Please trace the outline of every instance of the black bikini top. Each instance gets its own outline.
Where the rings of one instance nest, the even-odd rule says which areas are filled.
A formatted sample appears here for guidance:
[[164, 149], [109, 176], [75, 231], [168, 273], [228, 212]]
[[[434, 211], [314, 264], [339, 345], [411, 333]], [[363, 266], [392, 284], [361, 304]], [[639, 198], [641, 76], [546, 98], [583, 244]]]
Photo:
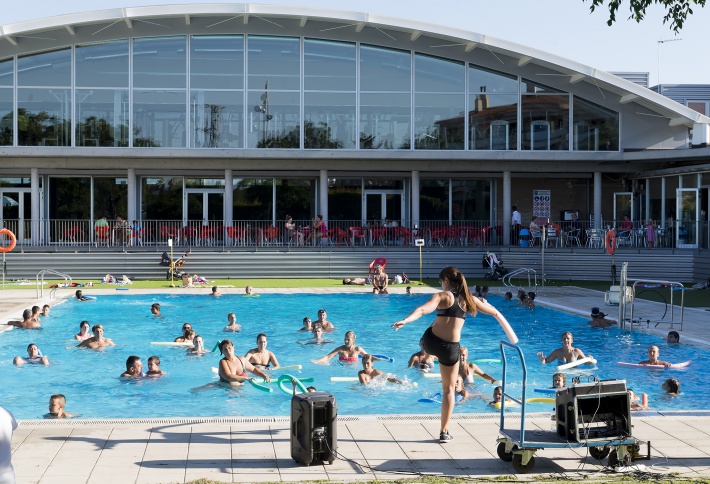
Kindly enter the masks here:
[[450, 291], [454, 297], [454, 301], [450, 307], [446, 308], [437, 308], [437, 316], [450, 317], [465, 319], [467, 312], [461, 308], [458, 302], [459, 294]]

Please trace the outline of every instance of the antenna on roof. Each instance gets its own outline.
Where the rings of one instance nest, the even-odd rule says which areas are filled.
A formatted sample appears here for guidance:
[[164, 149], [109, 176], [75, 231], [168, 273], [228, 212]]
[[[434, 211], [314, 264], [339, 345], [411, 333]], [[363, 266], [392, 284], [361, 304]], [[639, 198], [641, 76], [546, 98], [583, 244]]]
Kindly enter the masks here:
[[662, 94], [662, 88], [660, 72], [661, 74], [661, 64], [660, 59], [661, 45], [668, 42], [672, 42], [684, 40], [680, 38], [675, 38], [673, 39], [668, 39], [664, 40], [662, 39], [657, 42], [658, 49], [657, 58], [658, 77], [657, 81], [658, 85], [659, 93]]

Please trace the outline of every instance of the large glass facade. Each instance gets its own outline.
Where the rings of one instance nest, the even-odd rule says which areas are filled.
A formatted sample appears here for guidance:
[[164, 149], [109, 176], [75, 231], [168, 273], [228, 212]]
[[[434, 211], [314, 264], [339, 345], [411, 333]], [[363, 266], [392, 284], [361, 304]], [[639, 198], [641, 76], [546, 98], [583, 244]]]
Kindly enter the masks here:
[[261, 149], [266, 148], [307, 149], [460, 150], [568, 150], [591, 151], [619, 150], [619, 114], [576, 96], [505, 73], [455, 60], [421, 53], [348, 42], [270, 35], [227, 34], [133, 38], [90, 44], [20, 56], [0, 62], [0, 146], [40, 146]]
[[49, 219], [60, 220], [85, 220], [90, 219], [91, 203], [91, 177], [50, 177], [49, 180]]
[[449, 191], [450, 181], [447, 179], [420, 179], [420, 219], [423, 221], [449, 221]]
[[272, 220], [273, 216], [273, 194], [274, 180], [271, 178], [249, 178], [239, 179], [235, 178], [233, 181], [233, 218], [236, 220], [252, 220], [257, 221]]
[[142, 202], [141, 219], [146, 220], [173, 221], [182, 221], [183, 188], [184, 182], [183, 177], [174, 177], [156, 178], [144, 177], [142, 180], [141, 192]]
[[316, 179], [287, 179], [280, 178], [275, 180], [276, 202], [276, 220], [284, 220], [286, 215], [290, 215], [295, 221], [306, 221], [310, 220], [315, 216], [316, 184]]
[[127, 201], [128, 197], [127, 182], [127, 178], [99, 177], [93, 177], [93, 207], [94, 211], [93, 216], [94, 220], [104, 217], [111, 220], [115, 220], [117, 216], [127, 218]]
[[337, 220], [358, 222], [357, 226], [362, 219], [362, 178], [356, 178], [351, 179], [345, 178], [332, 178], [328, 180], [328, 215], [330, 220]]

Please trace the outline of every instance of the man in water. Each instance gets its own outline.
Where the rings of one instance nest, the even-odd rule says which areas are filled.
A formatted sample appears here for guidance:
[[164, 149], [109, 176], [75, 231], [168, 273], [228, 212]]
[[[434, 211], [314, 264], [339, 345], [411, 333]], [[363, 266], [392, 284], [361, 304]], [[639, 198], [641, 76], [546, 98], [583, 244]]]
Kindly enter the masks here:
[[84, 302], [84, 301], [88, 301], [91, 299], [88, 297], [84, 296], [82, 291], [81, 290], [77, 290], [75, 294], [76, 300]]
[[32, 311], [29, 309], [24, 310], [22, 315], [23, 319], [22, 321], [8, 321], [6, 324], [22, 329], [34, 329], [42, 327], [40, 323], [32, 319]]
[[253, 287], [251, 285], [247, 285], [245, 289], [245, 294], [248, 295], [253, 295]]
[[211, 296], [221, 296], [221, 292], [219, 291], [218, 286], [213, 286], [212, 289]]
[[28, 357], [25, 358], [18, 356], [14, 358], [13, 363], [17, 366], [21, 366], [24, 364], [41, 364], [45, 366], [49, 366], [49, 359], [45, 356], [42, 355], [39, 349], [36, 344], [30, 343], [27, 348]]
[[228, 314], [228, 320], [229, 324], [223, 329], [223, 331], [230, 332], [239, 332], [241, 329], [241, 325], [237, 324], [236, 321], [236, 317], [235, 313], [231, 312], [229, 313]]
[[671, 344], [675, 344], [679, 343], [679, 333], [675, 331], [670, 331], [668, 334], [666, 339], [667, 343]]
[[593, 327], [605, 328], [616, 325], [616, 321], [606, 319], [606, 314], [600, 311], [598, 307], [593, 307], [591, 313], [591, 320], [587, 324]]
[[86, 340], [81, 342], [77, 347], [81, 348], [84, 347], [91, 349], [99, 349], [103, 347], [111, 346], [115, 346], [115, 343], [110, 339], [104, 337], [104, 329], [101, 324], [97, 324], [92, 327], [92, 331], [94, 336]]
[[131, 355], [133, 356], [129, 356], [126, 362], [126, 371], [120, 375], [120, 378], [141, 378], [145, 376], [142, 372], [142, 363], [139, 356], [135, 356]]
[[327, 320], [327, 314], [325, 309], [318, 309], [318, 318], [314, 325], [320, 325], [323, 331], [330, 332], [336, 330], [332, 323]]
[[163, 317], [163, 316], [160, 311], [161, 311], [161, 307], [159, 303], [153, 303], [151, 306], [150, 310], [152, 315], [158, 317]]

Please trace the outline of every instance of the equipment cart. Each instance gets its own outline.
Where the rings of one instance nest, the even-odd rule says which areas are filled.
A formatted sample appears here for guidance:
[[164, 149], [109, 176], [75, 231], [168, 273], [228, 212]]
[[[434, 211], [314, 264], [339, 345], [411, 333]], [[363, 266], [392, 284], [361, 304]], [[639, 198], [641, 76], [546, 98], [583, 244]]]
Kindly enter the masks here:
[[[600, 460], [608, 456], [608, 464], [613, 467], [630, 464], [634, 448], [639, 442], [631, 435], [630, 403], [624, 380], [600, 381], [593, 377], [587, 384], [576, 381], [571, 385], [557, 390], [555, 397], [555, 430], [526, 429], [526, 407], [527, 371], [524, 357], [520, 347], [501, 340], [500, 345], [503, 366], [500, 435], [498, 439], [497, 454], [503, 461], [510, 462], [517, 473], [530, 473], [534, 468], [536, 451], [547, 448], [588, 448], [590, 456]], [[506, 393], [508, 361], [505, 348], [510, 348], [518, 355], [522, 368], [522, 399]], [[521, 407], [520, 428], [506, 428], [506, 398]]]

